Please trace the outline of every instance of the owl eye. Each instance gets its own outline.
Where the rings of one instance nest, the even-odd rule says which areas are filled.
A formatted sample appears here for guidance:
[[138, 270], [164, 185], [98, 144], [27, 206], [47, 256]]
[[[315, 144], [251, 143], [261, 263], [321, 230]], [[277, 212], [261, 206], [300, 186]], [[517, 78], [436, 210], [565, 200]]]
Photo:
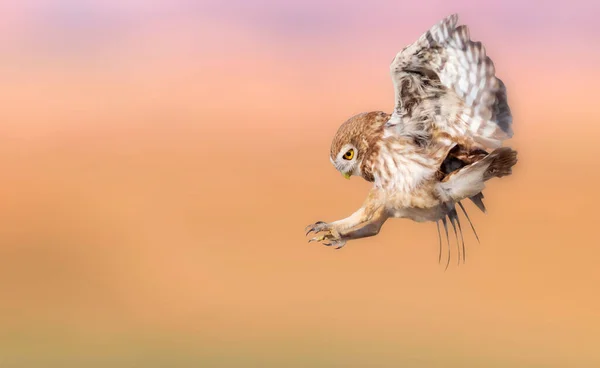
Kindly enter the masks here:
[[352, 160], [354, 156], [354, 149], [349, 149], [343, 156], [343, 158], [346, 160]]

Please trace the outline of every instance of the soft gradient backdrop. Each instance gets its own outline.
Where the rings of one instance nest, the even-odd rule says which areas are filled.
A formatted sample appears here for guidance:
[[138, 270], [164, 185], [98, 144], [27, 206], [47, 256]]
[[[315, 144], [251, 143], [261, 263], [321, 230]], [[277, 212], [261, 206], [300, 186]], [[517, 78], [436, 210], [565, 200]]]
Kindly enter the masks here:
[[[30, 0], [0, 4], [0, 367], [600, 367], [600, 237], [598, 233], [600, 131], [598, 101], [600, 53], [599, 3], [595, 0], [547, 1], [307, 1], [247, 0], [209, 1]], [[328, 162], [329, 144], [339, 124], [357, 112], [393, 108], [393, 90], [387, 68], [394, 55], [440, 19], [456, 11], [470, 28], [473, 39], [483, 41], [507, 87], [515, 119], [513, 145], [521, 155], [513, 176], [490, 182], [486, 191], [488, 215], [470, 210], [483, 244], [467, 231], [467, 264], [438, 265], [436, 225], [391, 219], [377, 237], [351, 242], [341, 251], [306, 242], [302, 228], [317, 220], [338, 220], [360, 206], [370, 185], [360, 179], [344, 180]]]

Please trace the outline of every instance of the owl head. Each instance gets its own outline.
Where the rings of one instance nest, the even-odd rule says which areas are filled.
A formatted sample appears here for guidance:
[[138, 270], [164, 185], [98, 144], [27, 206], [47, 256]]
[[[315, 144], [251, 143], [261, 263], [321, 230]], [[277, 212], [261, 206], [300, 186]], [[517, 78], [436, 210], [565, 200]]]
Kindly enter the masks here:
[[375, 144], [381, 137], [383, 129], [383, 125], [388, 121], [389, 115], [378, 111], [358, 114], [352, 117], [342, 124], [335, 135], [331, 145], [330, 156], [330, 160], [334, 166], [344, 177], [348, 179], [353, 175], [365, 177], [365, 172], [364, 163]]

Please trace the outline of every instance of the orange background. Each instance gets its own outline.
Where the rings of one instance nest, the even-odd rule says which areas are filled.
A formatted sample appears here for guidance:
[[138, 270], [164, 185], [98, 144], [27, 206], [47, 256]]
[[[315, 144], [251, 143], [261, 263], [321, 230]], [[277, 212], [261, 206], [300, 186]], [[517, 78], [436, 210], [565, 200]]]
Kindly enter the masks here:
[[[598, 108], [598, 3], [593, 1], [480, 3], [428, 1], [408, 5], [398, 1], [350, 2], [189, 2], [83, 2], [39, 0], [0, 6], [1, 59], [0, 110], [0, 366], [5, 367], [155, 367], [446, 367], [451, 366], [600, 367], [599, 238], [597, 228], [600, 115]], [[468, 205], [483, 244], [466, 230], [467, 263], [439, 266], [435, 225], [390, 219], [377, 237], [351, 242], [340, 252], [305, 240], [303, 229], [310, 222], [343, 218], [360, 206], [370, 185], [360, 179], [344, 180], [328, 162], [329, 144], [339, 124], [360, 111], [393, 109], [393, 91], [387, 68], [394, 54], [443, 17], [456, 11], [470, 28], [473, 39], [483, 41], [508, 89], [516, 137], [507, 143], [520, 152], [513, 176], [489, 182], [486, 192], [487, 216]]]

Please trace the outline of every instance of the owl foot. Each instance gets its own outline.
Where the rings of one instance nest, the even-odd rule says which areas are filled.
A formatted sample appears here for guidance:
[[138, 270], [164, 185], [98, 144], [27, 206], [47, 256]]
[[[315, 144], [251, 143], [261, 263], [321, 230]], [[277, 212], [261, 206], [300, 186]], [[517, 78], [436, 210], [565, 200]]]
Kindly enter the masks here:
[[336, 250], [342, 248], [346, 242], [335, 229], [333, 229], [331, 225], [321, 221], [319, 221], [314, 224], [310, 225], [305, 229], [307, 229], [306, 236], [312, 232], [318, 233], [321, 232], [325, 232], [324, 234], [312, 238], [308, 241], [309, 243], [314, 241], [318, 242], [322, 242], [323, 245], [330, 246], [334, 246]]

